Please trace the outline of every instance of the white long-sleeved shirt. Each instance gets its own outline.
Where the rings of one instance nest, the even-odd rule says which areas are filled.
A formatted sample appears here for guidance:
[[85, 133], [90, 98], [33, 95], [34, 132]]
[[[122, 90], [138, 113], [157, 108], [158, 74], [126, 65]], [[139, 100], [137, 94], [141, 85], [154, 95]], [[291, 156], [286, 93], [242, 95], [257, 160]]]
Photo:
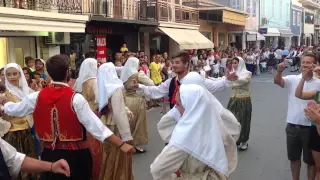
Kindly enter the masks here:
[[0, 137], [0, 146], [4, 159], [5, 162], [8, 168], [9, 172], [11, 176], [17, 176], [19, 173], [23, 162], [25, 158], [25, 154], [20, 153], [12, 146], [8, 143], [2, 139]]
[[[139, 88], [137, 89], [137, 93], [143, 94], [145, 96], [152, 99], [158, 99], [163, 97], [168, 96], [169, 92], [169, 88], [172, 78], [171, 78], [162, 83], [158, 86], [147, 86], [140, 84], [139, 83]], [[205, 81], [205, 85], [208, 90], [212, 93], [214, 93], [222, 91], [228, 86], [227, 80], [223, 79], [219, 80], [206, 79]], [[182, 85], [183, 83], [183, 79], [182, 79], [180, 80], [179, 80]]]
[[[80, 94], [76, 93], [74, 96], [72, 101], [72, 105], [79, 121], [86, 129], [89, 132], [97, 139], [102, 142], [104, 142], [106, 138], [110, 137], [114, 133], [109, 129], [108, 129], [92, 111], [88, 103], [84, 97]], [[30, 114], [33, 113], [36, 106], [39, 93], [40, 92], [34, 92], [22, 99], [22, 101], [16, 103], [10, 102], [6, 103], [3, 108], [5, 113], [9, 115], [9, 116], [22, 117]], [[64, 83], [56, 83], [58, 84], [62, 84], [66, 86], [68, 85]]]

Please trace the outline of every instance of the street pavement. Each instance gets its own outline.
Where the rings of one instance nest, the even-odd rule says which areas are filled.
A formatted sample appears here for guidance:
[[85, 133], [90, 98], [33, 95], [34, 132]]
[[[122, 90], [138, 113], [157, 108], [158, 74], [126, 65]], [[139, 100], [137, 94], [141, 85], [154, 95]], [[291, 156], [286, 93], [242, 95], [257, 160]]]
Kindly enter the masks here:
[[[249, 143], [249, 147], [247, 151], [238, 153], [238, 165], [236, 170], [230, 176], [227, 180], [290, 180], [291, 178], [289, 161], [287, 159], [286, 146], [285, 129], [286, 123], [285, 123], [287, 108], [287, 91], [273, 84], [273, 74], [264, 73], [254, 77], [252, 81], [251, 88], [253, 111], [251, 125], [251, 131]], [[161, 117], [161, 108], [155, 108], [148, 111], [147, 115], [149, 132], [149, 144], [143, 147], [148, 151], [143, 154], [135, 154], [133, 160], [133, 167], [134, 175], [136, 180], [152, 180], [152, 177], [150, 173], [150, 165], [161, 151], [164, 146], [164, 144], [157, 132], [156, 126]], [[217, 93], [216, 96], [226, 108], [231, 92], [231, 89], [226, 89], [225, 91]], [[301, 174], [301, 179], [306, 179], [306, 168], [303, 164]]]

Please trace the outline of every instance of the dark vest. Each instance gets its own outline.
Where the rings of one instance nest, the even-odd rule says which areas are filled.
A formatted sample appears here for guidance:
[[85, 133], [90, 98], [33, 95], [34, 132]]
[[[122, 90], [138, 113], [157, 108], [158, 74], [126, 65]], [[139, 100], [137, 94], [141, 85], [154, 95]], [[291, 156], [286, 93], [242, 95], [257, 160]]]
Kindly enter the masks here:
[[[175, 104], [172, 103], [173, 98], [176, 98], [174, 97], [174, 93], [176, 86], [176, 82], [175, 84], [176, 78], [177, 77], [172, 78], [169, 86], [169, 101], [171, 110], [173, 108]], [[178, 80], [177, 84], [180, 86], [180, 82]]]
[[11, 175], [10, 177], [9, 171], [3, 156], [1, 149], [0, 150], [0, 180], [11, 180]]

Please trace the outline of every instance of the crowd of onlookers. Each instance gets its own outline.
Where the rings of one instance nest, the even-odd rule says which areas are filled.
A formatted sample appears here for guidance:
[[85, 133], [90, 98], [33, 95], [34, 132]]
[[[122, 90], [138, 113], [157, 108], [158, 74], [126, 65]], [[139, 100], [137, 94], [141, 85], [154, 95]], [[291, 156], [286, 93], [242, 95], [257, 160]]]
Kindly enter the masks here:
[[[25, 61], [26, 67], [23, 67], [22, 69], [25, 76], [28, 84], [31, 90], [35, 91], [39, 91], [40, 90], [44, 87], [48, 85], [50, 83], [51, 79], [46, 73], [45, 68], [45, 61], [41, 59], [34, 59], [33, 57], [27, 56], [29, 57], [25, 57]], [[0, 69], [1, 77], [1, 81], [4, 82], [5, 82], [4, 68], [2, 68]]]

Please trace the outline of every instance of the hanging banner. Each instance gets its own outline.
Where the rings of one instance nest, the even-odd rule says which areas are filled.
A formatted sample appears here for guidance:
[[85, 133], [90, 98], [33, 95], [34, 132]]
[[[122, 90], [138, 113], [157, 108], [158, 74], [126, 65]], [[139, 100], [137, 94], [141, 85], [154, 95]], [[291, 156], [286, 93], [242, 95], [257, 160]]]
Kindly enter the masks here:
[[106, 36], [96, 36], [96, 55], [98, 63], [102, 63], [101, 64], [106, 62], [107, 55], [106, 44]]

